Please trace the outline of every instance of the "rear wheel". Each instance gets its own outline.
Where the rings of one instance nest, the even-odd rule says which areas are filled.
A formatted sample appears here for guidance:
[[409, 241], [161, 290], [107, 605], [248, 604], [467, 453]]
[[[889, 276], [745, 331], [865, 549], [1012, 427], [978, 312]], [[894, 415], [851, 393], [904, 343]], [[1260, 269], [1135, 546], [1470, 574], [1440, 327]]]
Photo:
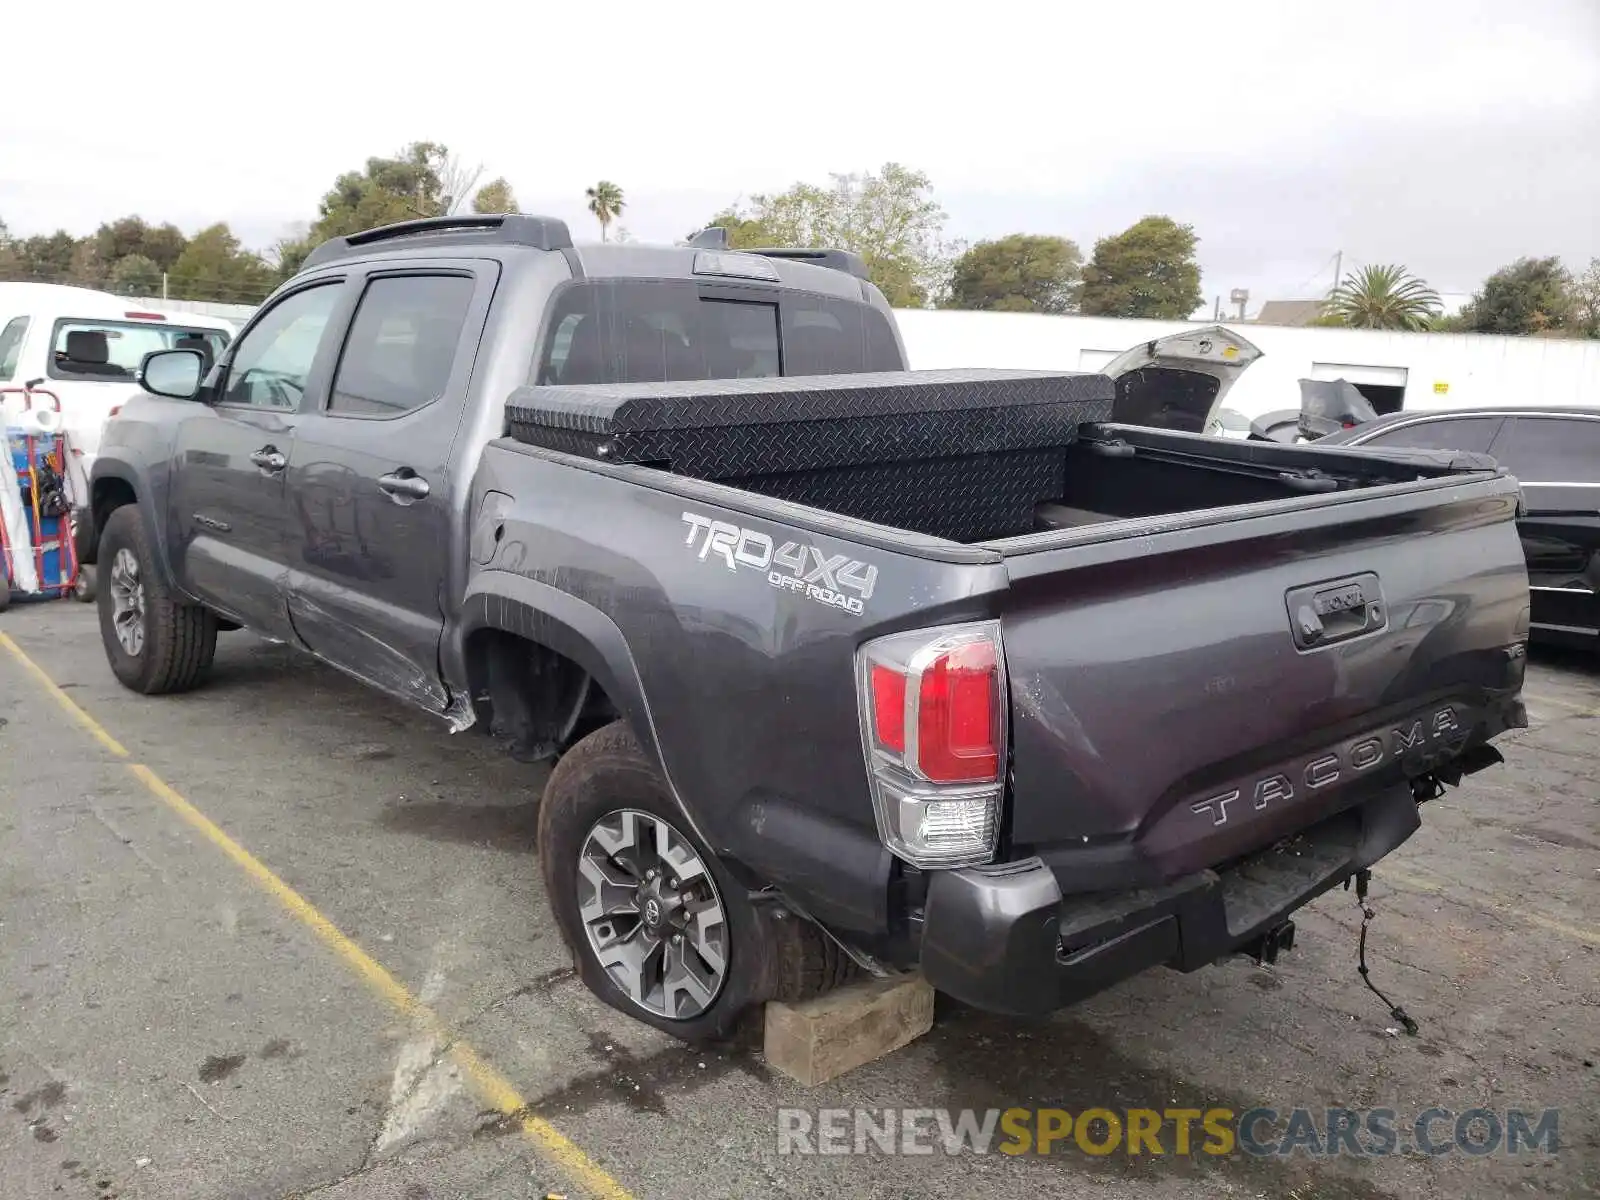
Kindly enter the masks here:
[[186, 691], [202, 681], [214, 657], [217, 631], [216, 617], [202, 606], [182, 602], [173, 596], [155, 566], [138, 508], [128, 504], [112, 513], [100, 540], [99, 566], [109, 574], [97, 597], [102, 640], [113, 674], [128, 688], [148, 695]]
[[697, 839], [653, 763], [621, 721], [586, 736], [561, 758], [545, 789], [539, 820], [539, 848], [543, 876], [552, 910], [589, 990], [617, 1009], [687, 1041], [705, 1041], [729, 1037], [748, 1008], [769, 998], [799, 999], [836, 984], [849, 973], [837, 948], [818, 928], [792, 914], [752, 903], [749, 893]]
[[92, 603], [96, 598], [96, 589], [97, 579], [95, 566], [88, 564], [80, 564], [73, 588], [73, 598], [81, 603]]

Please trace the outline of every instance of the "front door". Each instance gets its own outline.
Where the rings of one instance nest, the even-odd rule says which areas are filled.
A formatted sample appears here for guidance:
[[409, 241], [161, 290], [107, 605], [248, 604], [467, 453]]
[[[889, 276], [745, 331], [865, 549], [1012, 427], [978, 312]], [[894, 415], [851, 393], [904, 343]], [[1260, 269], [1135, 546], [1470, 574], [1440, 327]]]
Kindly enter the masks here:
[[289, 607], [296, 634], [318, 655], [382, 689], [440, 712], [450, 699], [439, 678], [438, 657], [454, 525], [452, 496], [461, 481], [452, 477], [451, 450], [463, 415], [474, 357], [495, 280], [496, 264], [478, 261], [442, 264], [427, 271], [373, 272], [355, 285], [362, 289], [324, 406], [301, 419], [290, 460], [287, 490], [290, 550]]
[[291, 637], [285, 595], [285, 481], [297, 423], [304, 405], [319, 402], [329, 375], [328, 334], [343, 288], [339, 281], [318, 283], [288, 294], [261, 313], [244, 333], [177, 430], [168, 506], [169, 538], [177, 580], [186, 591], [249, 628], [271, 636]]

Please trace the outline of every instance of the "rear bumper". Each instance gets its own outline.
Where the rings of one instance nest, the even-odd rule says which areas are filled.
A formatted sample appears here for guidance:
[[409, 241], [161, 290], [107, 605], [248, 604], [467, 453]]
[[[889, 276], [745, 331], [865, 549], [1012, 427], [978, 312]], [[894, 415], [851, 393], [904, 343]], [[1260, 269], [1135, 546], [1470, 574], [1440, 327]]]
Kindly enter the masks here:
[[927, 894], [920, 953], [921, 971], [932, 986], [978, 1008], [1015, 1015], [1040, 1015], [1085, 998], [1146, 969], [1163, 965], [1190, 972], [1249, 946], [1306, 903], [1399, 847], [1421, 824], [1408, 786], [1388, 790], [1359, 808], [1336, 815], [1297, 836], [1219, 871], [1203, 870], [1154, 888], [1063, 897], [1053, 872], [1041, 860], [933, 873]]

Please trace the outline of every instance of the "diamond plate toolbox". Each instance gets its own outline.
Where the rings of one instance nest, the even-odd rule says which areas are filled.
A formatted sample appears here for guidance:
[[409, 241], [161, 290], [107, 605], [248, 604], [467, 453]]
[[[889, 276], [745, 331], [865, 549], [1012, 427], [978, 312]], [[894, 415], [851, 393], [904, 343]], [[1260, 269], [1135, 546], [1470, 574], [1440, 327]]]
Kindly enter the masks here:
[[512, 393], [507, 408], [509, 431], [519, 441], [606, 461], [659, 464], [681, 474], [710, 479], [734, 479], [868, 464], [1067, 447], [1076, 437], [1079, 424], [1110, 420], [1115, 384], [1097, 374], [968, 369], [958, 370], [575, 386], [527, 386]]

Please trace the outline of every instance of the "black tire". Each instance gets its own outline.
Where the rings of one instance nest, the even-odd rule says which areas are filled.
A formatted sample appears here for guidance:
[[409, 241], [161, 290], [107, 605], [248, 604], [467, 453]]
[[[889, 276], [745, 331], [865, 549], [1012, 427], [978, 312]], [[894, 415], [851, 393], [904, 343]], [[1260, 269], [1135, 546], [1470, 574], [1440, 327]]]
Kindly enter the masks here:
[[96, 570], [93, 565], [80, 563], [72, 594], [75, 600], [81, 603], [93, 603], [96, 598]]
[[[561, 758], [545, 787], [538, 823], [538, 841], [543, 877], [550, 905], [582, 980], [597, 997], [627, 1015], [694, 1044], [733, 1037], [744, 1013], [752, 1006], [775, 995], [779, 983], [773, 956], [782, 944], [804, 938], [804, 934], [776, 936], [776, 926], [804, 924], [790, 913], [780, 922], [758, 911], [747, 892], [693, 833], [650, 757], [642, 750], [624, 722], [615, 722], [584, 737]], [[697, 1016], [684, 1019], [666, 1017], [635, 1003], [601, 966], [585, 932], [579, 910], [579, 857], [590, 830], [597, 821], [622, 809], [641, 810], [667, 822], [694, 847], [715, 883], [728, 927], [728, 969], [715, 1000]]]
[[774, 909], [765, 914], [771, 934], [769, 999], [795, 1002], [810, 999], [840, 987], [858, 976], [860, 969], [835, 940], [811, 922], [783, 909]]
[[[137, 506], [127, 504], [112, 513], [100, 537], [99, 567], [108, 571], [108, 580], [98, 590], [98, 611], [103, 644], [113, 673], [124, 686], [148, 696], [189, 690], [202, 682], [214, 658], [217, 633], [216, 617], [207, 608], [175, 599], [156, 566]], [[115, 590], [111, 576], [120, 550], [132, 553], [143, 589], [143, 645], [135, 655], [124, 648], [115, 631]]]

